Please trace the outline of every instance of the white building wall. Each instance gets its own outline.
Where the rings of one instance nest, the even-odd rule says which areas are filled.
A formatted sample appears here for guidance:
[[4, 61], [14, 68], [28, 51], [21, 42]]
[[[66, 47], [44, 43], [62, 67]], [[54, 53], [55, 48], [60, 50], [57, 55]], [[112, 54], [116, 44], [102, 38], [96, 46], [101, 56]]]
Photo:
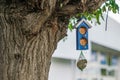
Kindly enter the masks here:
[[50, 71], [49, 74], [49, 80], [75, 80], [75, 72], [74, 68], [75, 64], [74, 66], [74, 60], [70, 60], [57, 58], [52, 58]]
[[90, 34], [89, 37], [90, 35], [90, 40], [97, 43], [101, 44], [110, 48], [112, 48], [116, 50], [119, 50], [120, 52], [120, 46], [119, 48], [120, 42], [120, 36], [119, 38], [120, 34], [120, 23], [116, 22], [116, 21], [109, 17], [108, 20], [108, 25], [107, 23], [108, 27], [107, 25], [107, 31], [105, 31], [105, 21], [103, 21], [102, 20], [101, 25], [95, 25], [97, 26], [93, 25], [93, 26], [90, 30]]

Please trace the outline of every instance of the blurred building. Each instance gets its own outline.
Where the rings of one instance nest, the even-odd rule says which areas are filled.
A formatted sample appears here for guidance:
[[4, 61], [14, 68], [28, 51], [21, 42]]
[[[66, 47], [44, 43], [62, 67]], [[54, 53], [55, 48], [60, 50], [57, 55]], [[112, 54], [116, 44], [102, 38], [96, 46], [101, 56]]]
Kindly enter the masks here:
[[87, 67], [82, 71], [79, 70], [76, 66], [76, 61], [77, 61], [80, 54], [80, 51], [76, 50], [76, 33], [74, 29], [72, 32], [68, 30], [68, 36], [59, 42], [56, 50], [53, 55], [53, 57], [51, 61], [51, 66], [49, 76], [49, 80], [120, 80], [120, 59], [120, 23], [113, 19], [114, 18], [109, 17], [108, 20], [108, 24], [107, 31], [105, 31], [105, 21], [102, 21], [101, 19], [101, 25], [94, 25], [93, 23], [93, 27], [90, 29], [89, 30], [89, 50], [85, 51], [83, 51], [84, 55], [88, 61]]

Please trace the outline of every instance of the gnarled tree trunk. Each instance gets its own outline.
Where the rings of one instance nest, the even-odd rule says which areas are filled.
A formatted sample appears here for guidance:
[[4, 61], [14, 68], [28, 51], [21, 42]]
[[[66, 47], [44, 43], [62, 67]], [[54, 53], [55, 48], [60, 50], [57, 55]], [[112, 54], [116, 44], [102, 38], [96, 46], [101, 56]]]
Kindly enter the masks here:
[[[106, 0], [92, 0], [94, 1], [88, 0], [82, 7], [83, 2], [80, 1], [82, 0], [1, 0], [0, 3], [0, 80], [47, 80], [48, 78], [48, 74], [50, 65], [51, 57], [57, 45], [57, 42], [65, 36], [66, 36], [66, 31], [69, 18], [79, 12], [87, 11], [91, 11], [96, 9]], [[59, 6], [62, 4], [64, 6]], [[87, 8], [90, 7], [92, 8]]]

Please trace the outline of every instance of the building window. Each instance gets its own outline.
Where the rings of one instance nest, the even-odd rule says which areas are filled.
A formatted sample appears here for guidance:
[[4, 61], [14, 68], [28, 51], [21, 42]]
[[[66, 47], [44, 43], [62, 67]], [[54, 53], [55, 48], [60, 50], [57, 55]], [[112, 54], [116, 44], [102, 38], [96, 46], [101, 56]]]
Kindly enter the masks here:
[[101, 53], [100, 59], [100, 63], [103, 65], [107, 64], [106, 55], [105, 53]]
[[113, 55], [112, 57], [112, 61], [110, 62], [112, 62], [112, 66], [116, 66], [118, 62], [118, 56]]
[[103, 68], [101, 70], [101, 74], [102, 76], [106, 76], [107, 74], [107, 70]]
[[108, 75], [113, 77], [114, 75], [115, 77], [115, 70], [110, 70], [109, 72], [108, 70]]
[[97, 61], [98, 56], [97, 58], [97, 52], [96, 51], [92, 51], [91, 56], [91, 61], [93, 62]]

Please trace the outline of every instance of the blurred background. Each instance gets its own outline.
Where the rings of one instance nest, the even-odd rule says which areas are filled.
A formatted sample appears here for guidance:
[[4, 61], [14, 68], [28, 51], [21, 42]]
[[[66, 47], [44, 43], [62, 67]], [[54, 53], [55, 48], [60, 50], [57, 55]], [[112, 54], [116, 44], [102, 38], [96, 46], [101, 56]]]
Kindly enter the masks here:
[[[68, 30], [68, 36], [59, 42], [57, 48], [54, 53], [51, 61], [51, 65], [49, 75], [49, 80], [120, 80], [120, 14], [114, 14], [110, 12], [109, 13], [109, 14], [107, 26], [107, 31], [105, 31], [105, 29], [106, 21], [105, 21], [101, 19], [101, 25], [94, 24], [89, 22], [92, 26], [93, 27], [89, 29], [89, 49], [84, 51], [83, 52], [84, 55], [88, 62], [87, 65], [87, 67], [82, 71], [77, 68], [76, 63], [78, 59], [80, 54], [80, 50], [76, 50], [76, 32], [75, 28], [73, 31]], [[116, 0], [119, 5], [120, 5], [120, 0]], [[108, 15], [104, 14], [104, 18], [105, 17]]]

